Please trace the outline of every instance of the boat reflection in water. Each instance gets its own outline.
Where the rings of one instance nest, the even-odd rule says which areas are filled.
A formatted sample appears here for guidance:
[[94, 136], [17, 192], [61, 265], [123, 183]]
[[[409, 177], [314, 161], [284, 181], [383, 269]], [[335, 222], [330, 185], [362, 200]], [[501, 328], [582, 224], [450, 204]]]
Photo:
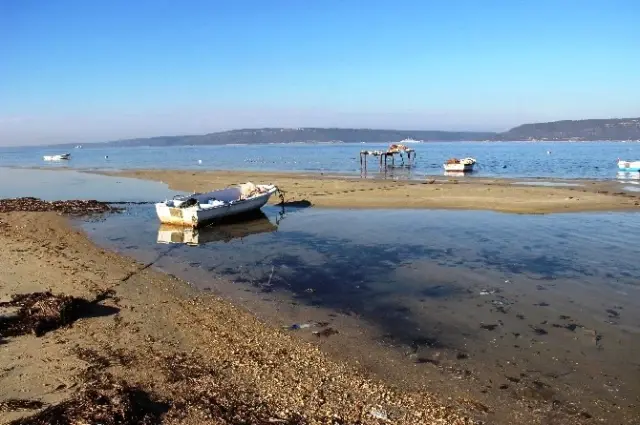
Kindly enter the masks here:
[[[640, 180], [640, 172], [623, 172], [619, 171], [617, 174], [617, 179], [622, 180]], [[629, 183], [633, 183], [635, 182], [631, 182]]]
[[444, 173], [445, 176], [452, 177], [464, 177], [469, 175], [473, 172], [467, 171], [451, 171], [445, 170]]
[[255, 234], [275, 232], [278, 228], [277, 224], [272, 223], [262, 211], [259, 210], [251, 214], [235, 217], [200, 228], [185, 227], [166, 224], [161, 224], [158, 231], [157, 242], [167, 244], [173, 243], [184, 244], [195, 246], [206, 243], [215, 242], [228, 242], [235, 239], [240, 239]]

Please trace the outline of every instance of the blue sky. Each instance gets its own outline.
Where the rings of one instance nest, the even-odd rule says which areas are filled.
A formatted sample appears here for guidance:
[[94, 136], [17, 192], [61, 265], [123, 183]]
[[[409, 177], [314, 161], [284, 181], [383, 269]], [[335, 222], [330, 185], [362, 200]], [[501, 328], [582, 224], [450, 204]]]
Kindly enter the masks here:
[[503, 130], [520, 123], [564, 119], [640, 116], [640, 2], [633, 0], [443, 0], [439, 1], [273, 0], [195, 1], [145, 0], [0, 0], [0, 145], [102, 141], [131, 137], [208, 132], [240, 127], [319, 126], [460, 130]]

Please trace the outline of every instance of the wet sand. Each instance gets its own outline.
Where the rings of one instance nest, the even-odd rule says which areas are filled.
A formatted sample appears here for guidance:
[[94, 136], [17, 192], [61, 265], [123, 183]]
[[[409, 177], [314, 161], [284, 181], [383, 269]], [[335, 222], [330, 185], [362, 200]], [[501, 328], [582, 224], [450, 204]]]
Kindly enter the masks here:
[[[583, 180], [571, 181], [535, 180], [541, 184], [573, 184], [577, 186], [536, 186], [519, 184], [532, 179], [494, 179], [443, 177], [428, 177], [421, 181], [417, 180], [363, 179], [353, 177], [304, 174], [232, 171], [127, 170], [116, 172], [102, 172], [106, 174], [165, 182], [173, 190], [201, 192], [248, 181], [256, 183], [273, 183], [283, 190], [287, 201], [308, 200], [315, 206], [330, 208], [430, 208], [488, 210], [512, 213], [549, 213], [568, 212], [640, 210], [640, 193], [624, 192], [618, 182], [594, 181]], [[271, 202], [280, 202], [275, 196]]]
[[[69, 326], [51, 330], [41, 335], [2, 336], [0, 343], [0, 422], [6, 423], [32, 414], [37, 400], [46, 406], [79, 397], [78, 392], [99, 381], [122, 380], [117, 389], [136, 387], [135, 396], [153, 400], [154, 414], [163, 411], [162, 423], [211, 424], [233, 423], [243, 417], [249, 423], [325, 424], [376, 424], [384, 416], [396, 424], [471, 423], [460, 406], [452, 407], [447, 395], [405, 391], [367, 378], [345, 363], [332, 360], [312, 345], [292, 338], [283, 331], [262, 323], [249, 313], [218, 298], [197, 293], [185, 282], [153, 270], [150, 266], [104, 250], [91, 243], [83, 233], [72, 228], [66, 218], [51, 212], [8, 212], [0, 214], [0, 301], [9, 301], [12, 295], [44, 291], [95, 301]], [[3, 318], [1, 331], [13, 312], [0, 309]]]

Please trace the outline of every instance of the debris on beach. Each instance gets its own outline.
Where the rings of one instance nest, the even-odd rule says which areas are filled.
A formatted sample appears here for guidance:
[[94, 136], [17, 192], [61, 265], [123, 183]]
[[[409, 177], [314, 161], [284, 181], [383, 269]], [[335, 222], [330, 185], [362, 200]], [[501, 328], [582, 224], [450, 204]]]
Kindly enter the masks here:
[[388, 415], [386, 411], [380, 408], [376, 407], [372, 407], [370, 410], [369, 414], [373, 417], [384, 421], [388, 421], [389, 419]]
[[330, 324], [327, 322], [316, 322], [310, 321], [312, 322], [303, 323], [299, 324], [295, 323], [289, 326], [284, 326], [284, 328], [290, 330], [307, 329], [313, 327], [326, 327]]
[[309, 328], [314, 325], [311, 323], [305, 323], [301, 324], [294, 324], [289, 327], [284, 327], [291, 330], [293, 330], [304, 329]]
[[40, 401], [36, 400], [14, 399], [8, 399], [0, 402], [0, 412], [10, 412], [26, 410], [33, 410], [42, 408], [45, 404]]
[[90, 302], [84, 299], [61, 295], [55, 295], [50, 292], [37, 292], [35, 293], [13, 295], [11, 301], [0, 302], [0, 309], [18, 309], [14, 312], [0, 316], [0, 339], [4, 337], [33, 334], [39, 337], [50, 331], [69, 325], [80, 317], [82, 312]]
[[44, 201], [40, 199], [32, 197], [0, 199], [0, 213], [17, 212], [47, 212], [51, 211], [71, 215], [83, 215], [116, 211], [117, 209], [104, 202], [93, 200], [76, 200], [54, 201]]
[[332, 335], [340, 333], [338, 331], [330, 327], [326, 328], [321, 331], [316, 331], [312, 333], [318, 337], [328, 337]]
[[491, 331], [495, 330], [498, 326], [497, 324], [482, 324], [479, 326], [483, 329]]
[[89, 424], [116, 425], [139, 424], [148, 425], [160, 423], [161, 418], [169, 409], [169, 404], [158, 400], [154, 397], [141, 389], [116, 380], [110, 374], [102, 373], [88, 380], [77, 394], [70, 399], [49, 407], [31, 416], [10, 422], [10, 425], [78, 424]]

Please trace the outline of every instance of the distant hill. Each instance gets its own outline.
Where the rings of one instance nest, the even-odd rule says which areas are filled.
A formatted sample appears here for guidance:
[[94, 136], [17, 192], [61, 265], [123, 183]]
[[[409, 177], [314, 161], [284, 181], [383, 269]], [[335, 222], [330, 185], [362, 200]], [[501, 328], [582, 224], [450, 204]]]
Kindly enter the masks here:
[[107, 142], [109, 145], [122, 146], [152, 146], [248, 144], [284, 143], [305, 142], [341, 142], [345, 143], [376, 142], [390, 143], [409, 138], [427, 141], [480, 140], [491, 139], [496, 133], [484, 132], [413, 131], [361, 129], [322, 128], [264, 128], [262, 129], [244, 129], [219, 132], [202, 135], [168, 136], [148, 138], [131, 139]]
[[640, 118], [628, 118], [624, 119], [604, 119], [568, 120], [543, 123], [527, 124], [521, 125], [503, 133], [498, 134], [496, 138], [499, 140], [640, 140]]
[[[629, 118], [625, 119], [606, 119], [570, 120], [520, 125], [502, 133], [484, 132], [454, 132], [448, 131], [353, 129], [335, 128], [278, 128], [244, 129], [196, 135], [167, 136], [121, 140], [89, 145], [102, 146], [106, 144], [113, 146], [155, 146], [200, 145], [252, 144], [311, 142], [321, 143], [331, 142], [354, 143], [364, 142], [391, 143], [410, 138], [425, 141], [480, 141], [487, 140], [494, 141], [551, 140], [640, 140], [640, 118]], [[59, 146], [74, 146], [69, 144]]]

